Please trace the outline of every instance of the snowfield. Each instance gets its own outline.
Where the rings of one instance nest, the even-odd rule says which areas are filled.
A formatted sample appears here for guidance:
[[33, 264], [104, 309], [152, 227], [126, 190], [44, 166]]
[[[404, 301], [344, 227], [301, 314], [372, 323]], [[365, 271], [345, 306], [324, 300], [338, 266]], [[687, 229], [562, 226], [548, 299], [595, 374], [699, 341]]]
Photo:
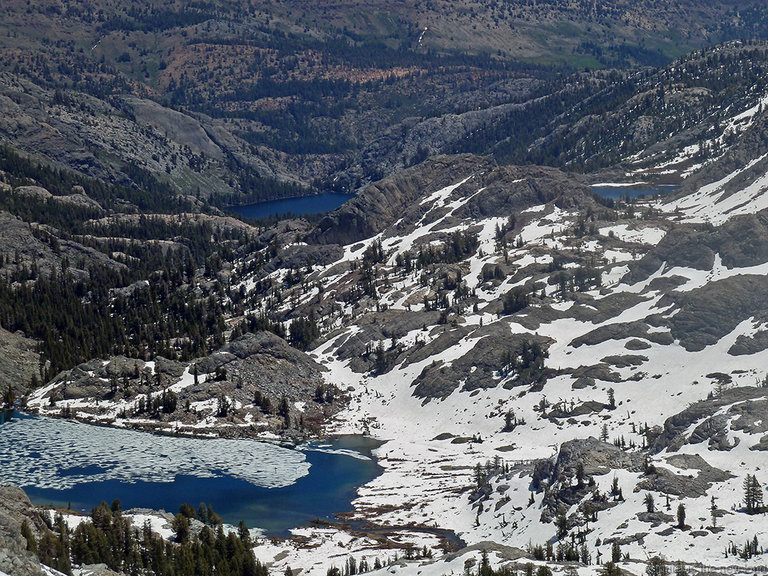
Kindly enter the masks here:
[[[561, 208], [554, 202], [529, 206], [506, 241], [500, 242], [508, 217], [459, 218], [462, 209], [484, 190], [476, 174], [464, 174], [451, 185], [425, 194], [417, 222], [401, 219], [376, 236], [346, 246], [338, 261], [313, 267], [306, 277], [313, 290], [294, 296], [294, 304], [331, 294], [354, 281], [364, 251], [380, 242], [385, 255], [377, 267], [378, 296], [353, 304], [336, 295], [334, 316], [325, 323], [326, 337], [310, 354], [325, 369], [324, 382], [346, 392], [349, 402], [325, 429], [328, 434], [366, 434], [385, 442], [374, 453], [384, 472], [358, 490], [353, 512], [344, 517], [355, 525], [298, 527], [286, 541], [260, 539], [254, 553], [275, 573], [300, 568], [303, 575], [320, 576], [349, 562], [383, 565], [376, 575], [435, 576], [466, 574], [486, 549], [492, 566], [545, 562], [532, 559], [533, 546], [578, 541], [586, 546], [590, 561], [576, 567], [548, 562], [556, 574], [597, 575], [616, 541], [621, 544], [621, 569], [640, 575], [651, 556], [684, 562], [693, 573], [714, 569], [731, 574], [750, 574], [767, 566], [765, 553], [744, 559], [730, 550], [756, 538], [762, 547], [768, 546], [768, 516], [745, 514], [742, 485], [748, 474], [766, 484], [768, 419], [755, 416], [767, 394], [759, 392], [768, 372], [768, 347], [735, 355], [734, 346], [765, 333], [766, 319], [758, 314], [735, 318], [734, 326], [700, 348], [686, 343], [672, 321], [683, 309], [685, 296], [730, 279], [768, 276], [768, 263], [728, 268], [718, 252], [710, 269], [661, 263], [652, 273], [631, 281], [634, 266], [682, 222], [721, 225], [740, 215], [768, 209], [768, 175], [759, 176], [740, 191], [725, 193], [725, 187], [763, 158], [691, 195], [670, 201], [647, 199], [577, 232], [584, 215], [578, 207]], [[80, 424], [56, 423], [64, 432], [53, 445], [41, 446], [46, 435], [44, 419], [37, 439], [43, 461], [32, 482], [51, 488], [55, 479], [46, 470], [95, 464], [105, 469], [95, 479], [135, 477], [154, 481], [179, 473], [206, 475], [217, 469], [262, 486], [283, 486], [308, 473], [302, 453], [240, 440], [199, 440], [158, 437], [140, 443], [126, 440], [133, 432], [104, 430], [103, 443], [122, 446], [108, 459], [82, 442]], [[478, 249], [448, 270], [475, 300], [440, 323], [410, 328], [397, 336], [369, 338], [361, 319], [376, 312], [422, 313], [426, 308], [425, 298], [437, 291], [439, 278], [397, 269], [398, 258], [456, 232], [476, 232]], [[443, 395], [415, 396], [415, 383], [429, 370], [459, 368], [466, 357], [483, 359], [507, 340], [531, 337], [545, 343], [546, 382], [526, 382], [499, 366], [479, 387], [468, 388], [465, 378]], [[534, 471], [559, 466], [564, 447], [588, 438], [606, 440], [603, 450], [615, 449], [614, 459], [589, 474], [589, 489], [579, 493], [571, 471], [537, 486]], [[455, 340], [423, 357], [407, 357], [382, 370], [360, 368], [359, 360], [340, 353], [346, 343], [408, 351], [435, 345], [453, 332]], [[729, 390], [749, 396], [692, 416], [675, 440], [666, 437], [665, 422], [687, 409], [726, 398]], [[580, 271], [586, 261], [600, 281], [565, 293], [557, 274]], [[514, 287], [535, 287], [527, 307], [504, 315], [499, 300]], [[13, 464], [12, 441], [0, 444], [0, 457]], [[558, 537], [555, 514], [565, 514], [567, 535]], [[404, 558], [404, 551], [425, 549], [434, 557]], [[446, 540], [469, 548], [443, 556]], [[172, 389], [180, 390], [191, 383], [188, 369]], [[654, 498], [656, 517], [646, 515], [647, 494]], [[602, 506], [594, 518], [583, 512], [593, 501]], [[684, 527], [679, 527], [675, 514], [681, 504], [686, 511]], [[42, 406], [48, 393], [44, 387], [32, 400]], [[513, 413], [518, 424], [505, 431], [506, 416]], [[286, 294], [279, 310], [289, 312], [292, 298]], [[11, 440], [17, 430], [11, 422], [2, 431]], [[558, 501], [557, 490], [577, 495]], [[616, 482], [623, 496], [608, 496]], [[255, 286], [253, 278], [244, 278], [241, 286]], [[297, 413], [305, 410], [304, 402], [293, 404]], [[643, 454], [649, 443], [665, 441]], [[72, 474], [70, 484], [86, 480]], [[155, 528], [168, 537], [166, 526]]]
[[[576, 342], [599, 328], [644, 321], [654, 315], [676, 313], [662, 304], [663, 292], [650, 289], [651, 281], [677, 277], [685, 279], [676, 289], [681, 294], [736, 275], [768, 275], [768, 263], [748, 268], [725, 268], [718, 254], [711, 270], [662, 267], [655, 275], [636, 283], [623, 282], [628, 266], [608, 266], [603, 273], [603, 290], [588, 292], [598, 301], [620, 294], [638, 294], [639, 300], [602, 322], [578, 319], [575, 310], [589, 307], [574, 301], [550, 304], [566, 317], [540, 323], [534, 332], [551, 340], [546, 366], [561, 374], [549, 378], [542, 390], [495, 387], [470, 391], [457, 389], [446, 398], [427, 400], [413, 396], [412, 382], [433, 361], [447, 365], [482, 343], [471, 332], [442, 353], [380, 375], [355, 373], [349, 361], [336, 358], [337, 345], [357, 329], [353, 325], [316, 350], [314, 358], [329, 369], [325, 379], [352, 390], [353, 400], [328, 431], [343, 434], [366, 432], [387, 442], [375, 452], [385, 473], [359, 490], [354, 515], [387, 526], [422, 526], [449, 529], [475, 549], [443, 560], [398, 561], [381, 571], [391, 574], [438, 575], [464, 573], [464, 561], [478, 559], [480, 549], [497, 545], [524, 549], [531, 543], [557, 542], [555, 523], [542, 523], [543, 493], [531, 492], [531, 461], [556, 457], [561, 446], [572, 439], [607, 435], [610, 441], [621, 439], [637, 449], [644, 445], [643, 428], [661, 425], [684, 408], [719, 392], [718, 374], [728, 374], [730, 387], [757, 386], [768, 372], [768, 351], [734, 357], [728, 352], [740, 337], [755, 335], [762, 323], [747, 319], [713, 345], [691, 352], [676, 342], [657, 344], [655, 335], [666, 331], [652, 325], [640, 351], [627, 350], [639, 337], [611, 339], [589, 345]], [[726, 452], [709, 449], [706, 443], [687, 444], [677, 451], [664, 450], [650, 458], [653, 464], [683, 478], [697, 472], [669, 465], [667, 458], [681, 454], [702, 457], [710, 466], [730, 473], [730, 480], [715, 483], [697, 497], [670, 496], [670, 510], [666, 510], [666, 494], [654, 493], [657, 509], [673, 519], [654, 526], [641, 518], [648, 490], [639, 488], [644, 473], [617, 469], [593, 478], [597, 489], [605, 494], [617, 478], [625, 499], [589, 523], [587, 540], [593, 565], [577, 569], [583, 575], [597, 573], [596, 561], [610, 559], [613, 538], [623, 539], [621, 567], [635, 574], [645, 570], [644, 560], [656, 555], [686, 562], [692, 570], [706, 565], [731, 573], [747, 573], [766, 564], [762, 554], [745, 561], [726, 552], [728, 546], [756, 538], [761, 544], [768, 541], [768, 521], [764, 515], [744, 515], [742, 483], [748, 473], [760, 476], [768, 461], [762, 452], [751, 450], [763, 435], [732, 433], [737, 448]], [[736, 215], [762, 210], [764, 196], [754, 192], [761, 184], [748, 187], [726, 204], [714, 193], [722, 184], [715, 184], [690, 197], [664, 205], [653, 199], [647, 204], [661, 208], [668, 217], [696, 223], [709, 213], [708, 221], [721, 224]], [[563, 210], [537, 205], [526, 212], [532, 219], [519, 233], [525, 247], [510, 251], [510, 261], [520, 270], [547, 259], [534, 251], [542, 247], [554, 250], [568, 249], [568, 232], [576, 215]], [[295, 532], [319, 544], [320, 555], [294, 548], [285, 556], [283, 547], [256, 548], [261, 558], [280, 570], [288, 566], [305, 566], [309, 574], [321, 574], [331, 565], [342, 565], [327, 548], [330, 535], [310, 528]], [[663, 218], [656, 223], [627, 222], [599, 228], [599, 234], [648, 251], [665, 237], [668, 227]], [[469, 257], [467, 282], [481, 300], [492, 301], [514, 284], [506, 282], [492, 291], [478, 279], [482, 266], [499, 260], [492, 236], [484, 236], [482, 255]], [[597, 381], [593, 387], [577, 388], [572, 373], [603, 358], [633, 356], [632, 364], [612, 368], [618, 381]], [[492, 495], [480, 504], [469, 499], [475, 488], [474, 467], [498, 458], [517, 472], [492, 479]], [[606, 405], [609, 387], [615, 389], [616, 409], [588, 413], [571, 421], [542, 417], [539, 404]], [[612, 262], [628, 262], [642, 255], [602, 247], [598, 239], [585, 247]], [[419, 230], [398, 241], [386, 241], [389, 264], [427, 230]], [[502, 317], [481, 311], [464, 313], [460, 325], [474, 327], [500, 322]], [[397, 283], [398, 307], [420, 286], [407, 278]], [[369, 544], [355, 539], [337, 544], [359, 560]], [[511, 410], [526, 423], [503, 433], [505, 411]], [[679, 503], [685, 505], [687, 529], [676, 529], [674, 516]], [[457, 209], [449, 200], [450, 187], [433, 194], [435, 200]], [[513, 320], [508, 322], [510, 333], [525, 333], [531, 330]], [[462, 223], [463, 230], [476, 223], [488, 232], [502, 222]], [[720, 512], [712, 528], [711, 506], [713, 496]], [[491, 554], [493, 565], [511, 561]], [[428, 227], [439, 230], [440, 219]], [[472, 181], [465, 177], [456, 187]], [[575, 504], [566, 513], [577, 513]]]

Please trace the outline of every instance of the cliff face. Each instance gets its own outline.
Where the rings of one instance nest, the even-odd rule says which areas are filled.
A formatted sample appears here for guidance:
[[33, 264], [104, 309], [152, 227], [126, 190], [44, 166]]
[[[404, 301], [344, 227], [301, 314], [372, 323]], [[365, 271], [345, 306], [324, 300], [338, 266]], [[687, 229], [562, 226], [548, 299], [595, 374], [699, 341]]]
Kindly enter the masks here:
[[26, 385], [33, 381], [33, 377], [39, 374], [40, 357], [36, 349], [36, 341], [25, 337], [20, 333], [12, 333], [0, 327], [0, 391], [5, 392], [8, 386], [13, 387], [16, 398], [24, 393]]
[[314, 232], [309, 238], [311, 242], [326, 244], [350, 244], [371, 237], [393, 224], [408, 211], [419, 205], [419, 201], [423, 199], [426, 191], [435, 191], [455, 183], [457, 176], [469, 174], [482, 169], [491, 167], [492, 163], [486, 159], [470, 155], [437, 157], [423, 164], [406, 170], [367, 187], [355, 198], [346, 203], [342, 207], [323, 218]]
[[308, 241], [323, 244], [348, 244], [360, 241], [385, 231], [385, 237], [402, 236], [446, 214], [432, 212], [434, 200], [455, 195], [471, 189], [468, 200], [456, 205], [450, 215], [455, 219], [478, 218], [494, 216], [511, 216], [520, 210], [536, 204], [554, 201], [562, 208], [574, 205], [591, 196], [586, 187], [571, 175], [567, 175], [558, 169], [538, 166], [499, 166], [490, 158], [467, 154], [438, 156], [367, 187], [356, 197], [322, 219], [314, 232], [308, 236]]
[[26, 540], [21, 534], [22, 523], [26, 519], [34, 532], [40, 532], [44, 527], [43, 521], [38, 512], [21, 489], [8, 485], [2, 485], [0, 489], [0, 570], [10, 575], [24, 575], [35, 576], [44, 574], [36, 556], [27, 550]]

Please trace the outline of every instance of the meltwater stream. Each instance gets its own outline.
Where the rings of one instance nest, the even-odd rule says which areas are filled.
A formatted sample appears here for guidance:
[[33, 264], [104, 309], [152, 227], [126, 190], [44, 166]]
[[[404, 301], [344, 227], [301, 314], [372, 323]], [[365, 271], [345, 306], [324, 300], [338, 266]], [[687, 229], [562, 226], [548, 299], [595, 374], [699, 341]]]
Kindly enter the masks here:
[[87, 512], [100, 503], [120, 499], [124, 509], [142, 507], [177, 512], [181, 504], [207, 502], [227, 523], [236, 524], [243, 519], [250, 528], [261, 528], [268, 535], [285, 536], [291, 528], [304, 525], [316, 518], [332, 518], [333, 514], [350, 510], [357, 488], [379, 475], [381, 469], [369, 455], [377, 443], [364, 437], [340, 437], [326, 444], [312, 443], [293, 448], [252, 440], [203, 439], [157, 435], [142, 432], [94, 426], [77, 422], [18, 414], [0, 428], [0, 482], [21, 485], [35, 504], [53, 504]]

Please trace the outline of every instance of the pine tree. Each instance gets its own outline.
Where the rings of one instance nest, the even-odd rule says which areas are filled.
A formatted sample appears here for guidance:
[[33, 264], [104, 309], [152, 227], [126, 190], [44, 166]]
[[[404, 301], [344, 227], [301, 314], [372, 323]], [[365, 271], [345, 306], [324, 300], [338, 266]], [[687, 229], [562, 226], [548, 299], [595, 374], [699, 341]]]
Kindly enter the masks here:
[[749, 514], [756, 514], [762, 511], [763, 507], [763, 499], [762, 488], [755, 475], [750, 475], [748, 474], [744, 482], [744, 497], [746, 512]]
[[282, 396], [280, 402], [278, 410], [278, 414], [284, 419], [284, 424], [287, 429], [290, 425], [290, 410], [288, 402], [285, 396]]
[[655, 505], [653, 496], [650, 492], [645, 495], [644, 502], [648, 513], [653, 513], [655, 510]]
[[617, 563], [621, 561], [621, 548], [619, 542], [616, 540], [614, 540], [611, 547], [611, 560], [613, 563]]
[[21, 534], [26, 540], [26, 548], [28, 551], [35, 552], [37, 551], [37, 543], [29, 523], [27, 519], [25, 518], [22, 523], [21, 528]]
[[576, 472], [577, 486], [580, 489], [584, 487], [584, 479], [585, 475], [583, 463], [579, 462], [577, 466]]
[[189, 519], [181, 513], [176, 514], [172, 523], [172, 528], [175, 534], [175, 538], [178, 543], [185, 544], [189, 539], [191, 533]]
[[616, 499], [621, 494], [621, 490], [618, 483], [618, 479], [615, 475], [612, 480], [612, 482], [610, 494], [612, 496]]
[[251, 547], [251, 538], [250, 533], [245, 523], [242, 519], [238, 525], [238, 535], [240, 539], [246, 547]]
[[557, 515], [556, 519], [557, 533], [558, 539], [562, 539], [566, 537], [568, 533], [568, 523], [566, 515], [564, 511], [562, 511]]
[[669, 570], [666, 562], [661, 558], [656, 556], [649, 559], [646, 568], [646, 576], [669, 576]]
[[14, 407], [15, 397], [13, 387], [9, 384], [7, 389], [3, 396], [3, 404], [8, 408]]
[[487, 550], [483, 549], [481, 552], [481, 560], [479, 566], [478, 572], [478, 576], [492, 576], [493, 572], [489, 559], [488, 555]]

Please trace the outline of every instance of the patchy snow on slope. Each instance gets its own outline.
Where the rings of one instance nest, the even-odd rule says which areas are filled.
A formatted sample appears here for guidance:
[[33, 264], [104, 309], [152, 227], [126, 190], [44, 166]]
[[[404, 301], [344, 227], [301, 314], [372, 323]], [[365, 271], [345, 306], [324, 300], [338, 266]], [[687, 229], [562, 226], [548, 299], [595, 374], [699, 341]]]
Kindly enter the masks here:
[[[65, 574], [47, 566], [43, 564], [39, 565], [46, 576], [66, 576]], [[80, 572], [80, 574], [75, 576], [91, 576], [88, 569], [84, 572]], [[13, 576], [18, 576], [14, 574]]]
[[664, 275], [669, 277], [678, 276], [689, 279], [686, 283], [676, 289], [676, 291], [685, 292], [694, 290], [702, 287], [709, 283], [741, 275], [751, 275], [764, 276], [768, 275], [768, 263], [758, 265], [749, 267], [731, 268], [724, 267], [719, 252], [715, 256], [713, 266], [711, 270], [702, 270], [689, 268], [675, 267], [664, 271]]
[[618, 225], [600, 228], [599, 233], [603, 236], [608, 236], [612, 233], [617, 238], [625, 242], [657, 245], [666, 234], [666, 231], [652, 226], [635, 227], [631, 227], [627, 224]]
[[[610, 438], [623, 438], [637, 446], [644, 441], [639, 429], [646, 424], [659, 424], [686, 405], [702, 399], [715, 389], [716, 382], [706, 376], [719, 370], [733, 375], [735, 385], [752, 385], [768, 361], [768, 352], [748, 358], [728, 356], [728, 350], [740, 335], [755, 333], [755, 322], [741, 323], [732, 333], [700, 352], [688, 352], [677, 344], [663, 345], [648, 341], [647, 348], [636, 354], [639, 364], [612, 368], [621, 383], [598, 381], [594, 388], [573, 389], [574, 378], [567, 375], [550, 377], [543, 390], [521, 392], [500, 387], [464, 392], [460, 385], [447, 398], [426, 400], [412, 396], [411, 382], [433, 361], [448, 365], [478, 344], [471, 333], [443, 353], [379, 376], [352, 372], [348, 361], [336, 360], [332, 344], [317, 359], [329, 368], [326, 380], [351, 389], [354, 399], [330, 429], [335, 433], [367, 432], [386, 441], [376, 452], [385, 473], [360, 489], [355, 504], [355, 517], [375, 517], [381, 524], [436, 526], [454, 531], [470, 544], [488, 541], [523, 546], [529, 542], [542, 542], [554, 536], [555, 525], [540, 522], [542, 495], [534, 495], [534, 504], [528, 507], [530, 475], [522, 471], [510, 480], [504, 496], [494, 493], [481, 513], [469, 503], [475, 465], [500, 457], [513, 465], [554, 456], [562, 443], [574, 438], [599, 437], [605, 426]], [[649, 292], [635, 304], [619, 311], [615, 317], [597, 323], [566, 317], [540, 323], [535, 333], [551, 339], [546, 365], [559, 372], [591, 365], [600, 359], [624, 355], [630, 338], [574, 347], [576, 339], [603, 326], [640, 321], [654, 314], [675, 313], [669, 308], [660, 308], [661, 293]], [[619, 470], [596, 480], [601, 489], [617, 475], [625, 491], [626, 502], [602, 514], [589, 537], [610, 540], [620, 528], [622, 535], [648, 527], [635, 517], [643, 510], [644, 491], [634, 492], [639, 475]], [[680, 290], [685, 290], [736, 274], [768, 274], [768, 266], [726, 270], [718, 257], [711, 271], [662, 268], [645, 281], [631, 286], [620, 282], [628, 270], [627, 265], [611, 266], [602, 274], [607, 294], [593, 294], [602, 299], [612, 292], [641, 294], [655, 277], [678, 275], [690, 279]], [[553, 261], [551, 256], [531, 253], [534, 246], [560, 247], [571, 215], [555, 208], [552, 213], [532, 220], [521, 231], [524, 248], [510, 251], [510, 263], [517, 269]], [[524, 280], [512, 283], [505, 279], [496, 289], [478, 283], [483, 264], [495, 262], [495, 221], [480, 221], [484, 256], [469, 257], [471, 283], [481, 300], [490, 301]], [[550, 404], [606, 403], [609, 387], [615, 387], [617, 408], [583, 416], [575, 426], [543, 418], [537, 406], [545, 399]], [[666, 229], [653, 225], [616, 224], [599, 229], [604, 237], [610, 232], [620, 240], [651, 247], [665, 237]], [[632, 558], [644, 558], [646, 553], [667, 553], [670, 558], [684, 557], [690, 545], [672, 547], [671, 538], [661, 527], [642, 543], [631, 543], [625, 548]], [[448, 570], [438, 562], [404, 563], [388, 568], [389, 573], [426, 574]], [[581, 249], [601, 255], [604, 262], [632, 261], [634, 255], [619, 249], [604, 250], [598, 240], [591, 240]], [[501, 432], [504, 413], [510, 409], [527, 422], [508, 433]], [[486, 326], [499, 320], [491, 314], [468, 314], [464, 326], [478, 326], [481, 318]], [[403, 279], [396, 284], [401, 306], [412, 289], [413, 280]], [[579, 305], [571, 301], [546, 305], [562, 314], [570, 315]], [[691, 513], [706, 508], [705, 498], [684, 500]], [[425, 233], [422, 229], [394, 245], [399, 252]], [[512, 333], [527, 333], [527, 329], [513, 320], [508, 325]], [[714, 564], [721, 552], [713, 550], [705, 559]], [[603, 559], [611, 552], [609, 544], [602, 547]], [[660, 333], [662, 327], [650, 327], [649, 332]], [[317, 565], [318, 572], [329, 563]]]
[[[380, 234], [345, 247], [343, 257], [328, 265], [316, 267], [307, 279], [324, 284], [292, 295], [288, 289], [280, 311], [290, 313], [291, 301], [302, 303], [329, 293], [340, 311], [331, 324], [335, 330], [310, 355], [325, 368], [324, 381], [346, 392], [349, 401], [325, 431], [332, 434], [368, 434], [384, 442], [374, 453], [384, 473], [358, 489], [349, 518], [356, 526], [372, 520], [369, 533], [324, 525], [293, 529], [293, 541], [260, 540], [254, 552], [274, 573], [301, 567], [303, 576], [324, 576], [330, 567], [342, 568], [349, 558], [372, 565], [375, 558], [387, 565], [376, 574], [436, 576], [465, 574], [465, 561], [477, 559], [486, 545], [494, 567], [510, 560], [508, 545], [523, 548], [557, 538], [555, 524], [542, 521], [546, 493], [530, 491], [534, 462], [556, 458], [564, 442], [603, 435], [634, 452], [648, 440], [643, 429], [663, 426], [666, 419], [711, 395], [721, 386], [717, 374], [726, 374], [733, 386], [752, 386], [765, 375], [768, 350], [736, 357], [728, 352], [741, 336], [755, 336], [765, 325], [763, 318], [743, 319], [718, 342], [691, 353], [673, 339], [665, 320], [680, 312], [665, 294], [693, 290], [731, 276], [768, 274], [768, 265], [727, 269], [718, 254], [710, 271], [662, 265], [647, 279], [630, 285], [624, 281], [632, 262], [661, 241], [675, 220], [721, 222], [734, 214], [757, 210], [768, 200], [757, 183], [740, 194], [722, 199], [723, 188], [738, 172], [687, 197], [670, 202], [652, 201], [664, 211], [661, 217], [641, 220], [614, 213], [596, 222], [600, 235], [570, 230], [582, 214], [550, 204], [529, 207], [503, 247], [496, 230], [509, 222], [507, 216], [457, 219], [457, 212], [482, 189], [466, 186], [472, 175], [426, 196], [414, 223], [403, 218]], [[651, 456], [654, 465], [679, 477], [696, 474], [666, 459], [676, 455], [700, 456], [713, 467], [731, 471], [733, 478], [712, 484], [702, 496], [671, 497], [673, 510], [683, 502], [691, 529], [679, 530], [668, 520], [654, 526], [638, 517], [645, 509], [642, 472], [618, 469], [593, 477], [597, 489], [606, 493], [616, 477], [625, 498], [590, 522], [586, 540], [594, 560], [610, 558], [610, 542], [617, 537], [631, 559], [620, 566], [640, 574], [648, 557], [659, 553], [670, 559], [694, 559], [727, 569], [738, 561], [723, 556], [725, 546], [754, 536], [768, 542], [768, 521], [763, 517], [747, 517], [740, 511], [741, 485], [746, 474], [763, 472], [762, 453], [748, 449], [760, 441], [760, 435], [729, 429], [730, 451], [710, 450], [707, 443], [685, 444], [675, 453], [665, 451]], [[371, 311], [422, 312], [424, 297], [439, 290], [439, 278], [394, 268], [397, 256], [455, 232], [476, 231], [480, 248], [461, 262], [448, 262], [442, 270], [461, 271], [462, 282], [477, 304], [452, 311], [441, 325], [428, 325], [360, 342], [371, 349], [394, 340], [407, 351], [434, 342], [445, 332], [461, 329], [451, 346], [420, 361], [399, 363], [386, 373], [362, 372], [354, 360], [340, 358], [339, 347], [349, 338], [364, 338], [368, 331], [354, 322]], [[445, 398], [414, 397], [414, 383], [431, 364], [454, 368], [465, 354], [496, 344], [481, 328], [495, 327], [494, 338], [516, 340], [524, 334], [546, 341], [548, 377], [542, 384], [524, 384], [498, 374], [502, 367], [493, 367], [486, 387], [466, 391], [461, 380]], [[266, 456], [248, 451], [248, 444], [225, 445], [153, 447], [154, 460], [171, 459], [176, 470], [221, 468], [247, 479], [274, 483], [306, 473], [306, 462], [277, 454], [266, 462], [280, 461], [280, 478], [262, 478], [263, 473], [249, 467], [253, 460], [263, 464]], [[350, 302], [342, 299], [344, 287], [356, 282], [352, 264], [379, 239], [387, 257], [376, 267], [379, 297]], [[474, 548], [438, 559], [396, 560], [392, 547], [409, 544], [439, 552], [439, 530], [450, 531]], [[597, 268], [603, 283], [559, 296], [555, 272], [574, 273], [586, 266]], [[535, 285], [536, 300], [517, 314], [503, 315], [498, 299], [513, 287]], [[493, 480], [491, 493], [478, 500], [475, 469], [491, 461], [512, 470]], [[724, 513], [718, 520], [719, 532], [706, 526], [712, 495]], [[653, 281], [674, 276], [685, 278], [685, 284], [662, 291]], [[111, 465], [118, 476], [134, 461], [129, 449], [124, 460]], [[521, 423], [504, 432], [505, 415], [512, 410]], [[199, 412], [215, 411], [215, 399], [193, 403]], [[598, 575], [596, 565], [575, 568], [579, 576]], [[73, 462], [98, 461], [98, 456], [84, 450]], [[175, 385], [179, 391], [191, 383], [189, 368]], [[490, 281], [482, 276], [485, 265], [500, 270]], [[742, 564], [743, 569], [761, 566], [762, 556]], [[169, 468], [138, 471], [168, 477]], [[574, 516], [581, 501], [568, 503], [568, 513]], [[556, 574], [574, 574], [563, 565], [553, 567]], [[665, 505], [663, 495], [655, 493], [657, 509]], [[292, 406], [300, 413], [307, 404], [295, 401]], [[270, 275], [280, 281], [283, 270]], [[203, 424], [215, 425], [213, 416]]]
[[768, 208], [768, 174], [756, 179], [742, 190], [729, 194], [725, 190], [725, 186], [738, 177], [766, 158], [767, 154], [750, 161], [746, 166], [727, 175], [719, 181], [703, 186], [696, 192], [674, 200], [660, 203], [658, 207], [669, 215], [679, 214], [683, 221], [701, 223], [706, 222], [718, 225], [723, 223], [733, 216], [753, 213]]
[[169, 520], [159, 514], [128, 511], [122, 515], [130, 521], [134, 527], [140, 530], [147, 523], [152, 531], [165, 539], [169, 540], [173, 538], [175, 533]]
[[546, 236], [553, 238], [565, 231], [570, 224], [569, 218], [572, 214], [555, 206], [553, 212], [540, 219], [534, 220], [523, 228], [519, 236], [525, 244], [546, 242]]
[[471, 175], [456, 183], [448, 186], [447, 186], [433, 193], [421, 200], [420, 205], [427, 205], [431, 207], [435, 207], [441, 205], [445, 205], [452, 192], [470, 180], [472, 177]]

